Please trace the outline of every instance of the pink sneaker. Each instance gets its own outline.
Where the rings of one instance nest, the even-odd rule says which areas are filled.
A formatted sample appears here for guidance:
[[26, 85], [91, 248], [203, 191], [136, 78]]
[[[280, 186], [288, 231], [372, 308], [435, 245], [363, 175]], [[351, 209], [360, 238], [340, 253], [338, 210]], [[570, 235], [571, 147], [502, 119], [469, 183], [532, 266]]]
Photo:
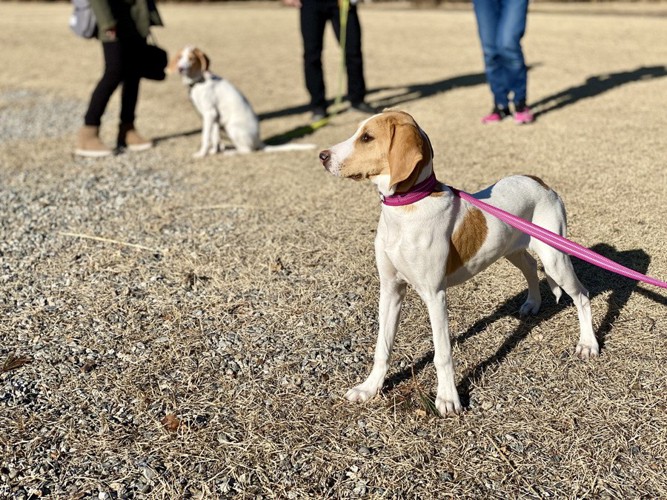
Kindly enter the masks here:
[[532, 112], [528, 106], [524, 105], [515, 109], [514, 118], [515, 123], [519, 125], [532, 123], [534, 120], [534, 116]]
[[491, 124], [499, 122], [511, 114], [508, 108], [499, 107], [495, 106], [491, 113], [485, 116], [481, 120], [483, 124]]

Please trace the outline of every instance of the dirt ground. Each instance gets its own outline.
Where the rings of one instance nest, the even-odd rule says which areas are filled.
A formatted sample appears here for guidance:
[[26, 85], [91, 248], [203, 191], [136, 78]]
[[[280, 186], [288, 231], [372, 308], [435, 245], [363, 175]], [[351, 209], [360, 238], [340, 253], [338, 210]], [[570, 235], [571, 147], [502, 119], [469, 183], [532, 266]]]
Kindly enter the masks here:
[[[373, 239], [380, 207], [371, 185], [333, 178], [323, 170], [314, 151], [191, 158], [198, 146], [200, 122], [178, 77], [142, 84], [137, 126], [157, 142], [155, 150], [94, 161], [72, 158], [74, 136], [102, 67], [99, 43], [78, 39], [68, 31], [69, 4], [0, 4], [0, 424], [0, 498], [323, 498], [667, 498], [667, 293], [574, 261], [581, 280], [590, 290], [595, 330], [603, 346], [600, 358], [584, 363], [573, 355], [579, 328], [572, 301], [556, 304], [543, 281], [544, 306], [535, 318], [521, 319], [517, 312], [526, 291], [522, 276], [504, 261], [448, 293], [457, 382], [466, 409], [459, 418], [438, 418], [430, 409], [435, 387], [430, 329], [424, 306], [413, 292], [408, 293], [388, 380], [382, 394], [366, 404], [349, 404], [341, 396], [369, 373], [377, 326], [378, 281], [374, 265]], [[578, 242], [641, 272], [667, 280], [667, 4], [532, 5], [524, 44], [529, 71], [529, 98], [538, 116], [534, 125], [481, 126], [479, 119], [491, 106], [473, 14], [468, 6], [414, 10], [404, 4], [360, 6], [370, 104], [410, 111], [433, 141], [437, 178], [471, 192], [514, 172], [538, 175], [561, 194], [569, 213], [569, 235]], [[167, 27], [155, 31], [159, 43], [173, 53], [188, 42], [202, 47], [211, 57], [213, 70], [241, 87], [260, 116], [264, 139], [296, 131], [308, 124], [297, 11], [267, 3], [160, 6]], [[294, 139], [324, 148], [350, 136], [364, 115], [348, 110], [314, 133]], [[335, 96], [338, 51], [330, 32], [324, 54], [329, 95]], [[103, 138], [113, 142], [119, 103], [115, 95], [103, 122]]]

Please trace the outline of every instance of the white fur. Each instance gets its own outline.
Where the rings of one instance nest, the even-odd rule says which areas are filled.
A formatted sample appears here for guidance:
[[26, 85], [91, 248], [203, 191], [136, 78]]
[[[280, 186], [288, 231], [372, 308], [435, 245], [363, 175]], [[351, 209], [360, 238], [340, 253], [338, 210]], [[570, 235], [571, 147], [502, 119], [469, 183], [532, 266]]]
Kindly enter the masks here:
[[315, 148], [313, 144], [289, 144], [277, 146], [267, 146], [260, 139], [259, 120], [248, 100], [231, 82], [205, 69], [200, 71], [198, 63], [193, 65], [193, 55], [197, 49], [192, 46], [187, 46], [181, 52], [175, 67], [182, 76], [183, 83], [190, 86], [190, 97], [195, 107], [202, 117], [202, 139], [200, 148], [193, 156], [203, 157], [209, 154], [215, 154], [225, 149], [220, 138], [221, 125], [239, 153], [247, 153], [260, 150], [271, 151], [303, 150]]
[[[427, 306], [433, 333], [434, 359], [438, 382], [436, 406], [442, 415], [461, 412], [461, 405], [456, 387], [448, 324], [446, 288], [462, 283], [503, 256], [522, 271], [528, 282], [528, 298], [519, 310], [521, 314], [537, 314], [541, 304], [536, 261], [526, 250], [533, 250], [541, 259], [552, 291], [560, 298], [560, 287], [571, 296], [577, 309], [580, 325], [580, 337], [575, 353], [584, 359], [598, 355], [599, 347], [593, 331], [588, 293], [576, 277], [568, 256], [510, 227], [494, 217], [483, 212], [488, 232], [486, 238], [475, 255], [450, 275], [445, 273], [451, 237], [459, 229], [472, 205], [454, 195], [445, 185], [439, 185], [439, 196], [430, 196], [406, 208], [383, 205], [375, 241], [376, 260], [380, 279], [379, 328], [373, 367], [367, 379], [344, 395], [349, 401], [365, 401], [373, 397], [382, 389], [397, 328], [401, 306], [408, 284], [412, 285]], [[562, 202], [556, 193], [528, 176], [511, 176], [473, 196], [562, 235], [566, 232], [565, 212]], [[322, 152], [320, 157], [325, 167], [335, 175], [343, 175], [346, 161], [359, 145], [358, 138], [368, 119], [351, 138]], [[389, 186], [389, 174], [368, 176], [383, 195], [391, 195], [395, 186]], [[421, 180], [431, 174], [433, 167], [430, 161], [422, 170]], [[355, 165], [366, 163], [357, 157]]]

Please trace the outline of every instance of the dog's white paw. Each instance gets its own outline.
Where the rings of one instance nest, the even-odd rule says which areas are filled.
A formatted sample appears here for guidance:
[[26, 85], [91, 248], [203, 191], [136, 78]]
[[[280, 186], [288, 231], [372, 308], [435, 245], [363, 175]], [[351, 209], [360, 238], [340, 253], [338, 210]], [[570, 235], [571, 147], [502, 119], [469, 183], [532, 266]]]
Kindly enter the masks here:
[[208, 153], [209, 155], [213, 155], [218, 154], [221, 150], [219, 146], [213, 146], [209, 149]]
[[207, 151], [205, 150], [200, 150], [193, 154], [193, 158], [197, 158], [196, 159], [205, 157], [207, 155]]
[[536, 315], [539, 311], [541, 304], [539, 301], [535, 301], [528, 298], [520, 308], [519, 312], [520, 316]]
[[576, 347], [575, 353], [580, 359], [585, 360], [599, 356], [599, 347], [597, 343], [592, 345], [585, 344], [580, 342]]
[[378, 390], [376, 389], [368, 389], [363, 384], [350, 389], [346, 392], [345, 397], [348, 401], [355, 402], [363, 402], [367, 401], [371, 399], [377, 394]]
[[450, 415], [459, 414], [462, 412], [462, 407], [458, 395], [453, 398], [447, 398], [439, 396], [437, 397], [435, 402], [436, 408], [442, 417]]

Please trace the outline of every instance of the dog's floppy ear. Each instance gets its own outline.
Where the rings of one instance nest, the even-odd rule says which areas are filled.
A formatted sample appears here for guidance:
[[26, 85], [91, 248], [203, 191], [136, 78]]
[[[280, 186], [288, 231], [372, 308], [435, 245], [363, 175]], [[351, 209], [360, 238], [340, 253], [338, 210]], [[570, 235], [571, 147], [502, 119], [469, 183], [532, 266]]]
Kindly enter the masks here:
[[409, 181], [399, 191], [406, 190], [413, 186], [419, 175], [421, 168], [431, 160], [432, 156], [430, 142], [427, 137], [415, 123], [397, 123], [391, 125], [391, 138], [388, 156], [390, 179], [390, 186], [395, 186], [402, 182]]
[[201, 50], [197, 48], [196, 47], [193, 51], [194, 55], [196, 56], [200, 63], [201, 67], [201, 71], [203, 72], [208, 70], [210, 65], [210, 60], [208, 56]]

